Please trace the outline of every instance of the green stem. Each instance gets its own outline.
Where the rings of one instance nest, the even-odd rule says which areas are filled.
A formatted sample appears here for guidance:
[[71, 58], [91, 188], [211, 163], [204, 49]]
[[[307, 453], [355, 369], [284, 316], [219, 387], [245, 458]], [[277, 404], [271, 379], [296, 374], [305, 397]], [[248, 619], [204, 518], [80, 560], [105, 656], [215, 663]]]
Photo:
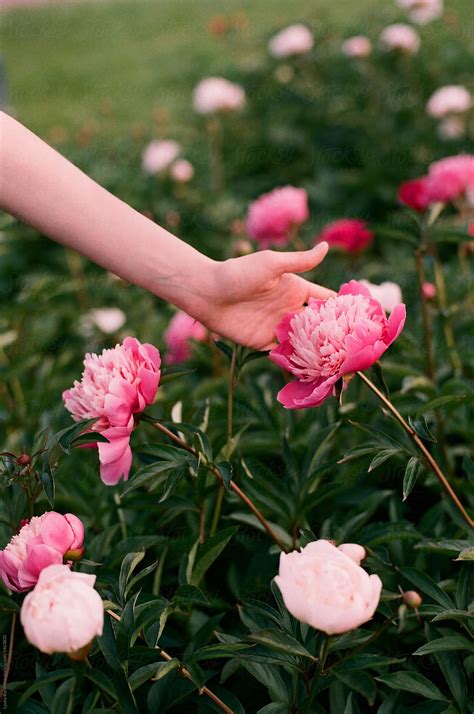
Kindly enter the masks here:
[[209, 145], [209, 150], [211, 182], [211, 190], [216, 193], [223, 191], [225, 182], [224, 175], [224, 168], [222, 140], [222, 127], [219, 117], [212, 117], [207, 121], [207, 126]]
[[317, 668], [311, 683], [309, 695], [303, 707], [302, 714], [311, 714], [313, 710], [313, 704], [317, 693], [319, 681], [324, 668], [329, 648], [330, 636], [324, 634], [324, 639], [321, 648]]
[[421, 300], [424, 337], [426, 357], [427, 362], [426, 367], [426, 371], [428, 376], [431, 381], [435, 382], [435, 368], [432, 344], [432, 331], [428, 303], [424, 293], [423, 286], [425, 282], [425, 276], [423, 260], [423, 255], [425, 251], [424, 241], [415, 251], [415, 258], [417, 271], [419, 291]]
[[435, 281], [437, 289], [438, 299], [442, 317], [444, 334], [447, 345], [451, 362], [456, 376], [461, 376], [463, 371], [462, 363], [456, 346], [453, 328], [448, 313], [448, 307], [447, 293], [442, 266], [436, 246], [433, 246], [432, 250], [434, 259]]
[[363, 372], [358, 371], [357, 374], [376, 395], [393, 415], [405, 430], [408, 435], [413, 441], [423, 455], [430, 468], [435, 474], [449, 497], [464, 519], [471, 529], [474, 527], [474, 522], [465, 509], [439, 466], [422, 441], [391, 402], [373, 383]]
[[14, 639], [17, 616], [17, 612], [15, 610], [12, 615], [12, 619], [10, 631], [10, 636], [8, 648], [8, 652], [6, 656], [6, 660], [4, 664], [3, 677], [3, 682], [0, 688], [0, 700], [3, 700], [6, 687], [7, 687], [8, 679], [11, 667], [13, 652]]

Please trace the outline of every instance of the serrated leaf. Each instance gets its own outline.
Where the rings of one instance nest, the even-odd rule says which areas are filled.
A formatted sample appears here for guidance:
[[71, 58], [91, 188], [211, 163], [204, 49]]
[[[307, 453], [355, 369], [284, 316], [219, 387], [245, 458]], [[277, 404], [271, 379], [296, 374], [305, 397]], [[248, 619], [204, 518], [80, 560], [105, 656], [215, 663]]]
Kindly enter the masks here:
[[432, 640], [419, 648], [412, 655], [421, 656], [440, 652], [464, 650], [474, 652], [474, 643], [462, 635], [458, 634], [446, 636]]
[[420, 438], [426, 441], [435, 442], [437, 441], [436, 437], [432, 434], [425, 419], [422, 415], [420, 418], [415, 419], [409, 416], [408, 417], [408, 422], [410, 426]]
[[263, 645], [290, 655], [306, 657], [315, 661], [316, 659], [300, 642], [287, 633], [274, 629], [267, 629], [255, 632], [250, 635], [249, 639]]
[[410, 692], [418, 695], [426, 699], [441, 701], [446, 701], [446, 697], [441, 692], [432, 682], [422, 675], [416, 672], [408, 671], [401, 671], [377, 677], [377, 681], [381, 682], [393, 689]]
[[416, 482], [421, 469], [422, 465], [417, 457], [411, 457], [407, 464], [405, 471], [403, 482], [403, 501], [405, 501], [412, 490]]

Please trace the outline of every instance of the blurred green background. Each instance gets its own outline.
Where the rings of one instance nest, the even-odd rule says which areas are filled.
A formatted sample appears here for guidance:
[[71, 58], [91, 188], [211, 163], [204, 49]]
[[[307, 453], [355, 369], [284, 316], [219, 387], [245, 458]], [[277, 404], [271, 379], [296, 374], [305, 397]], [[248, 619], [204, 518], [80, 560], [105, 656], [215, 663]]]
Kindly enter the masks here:
[[[37, 132], [59, 143], [64, 129], [76, 130], [86, 122], [108, 116], [112, 119], [106, 127], [111, 136], [118, 136], [134, 122], [167, 121], [177, 136], [185, 130], [190, 111], [190, 95], [195, 82], [207, 74], [222, 74], [232, 79], [233, 74], [251, 69], [266, 57], [268, 37], [290, 22], [303, 21], [316, 31], [325, 44], [339, 49], [341, 36], [363, 32], [375, 40], [385, 24], [407, 19], [392, 0], [265, 0], [230, 0], [220, 3], [209, 0], [112, 0], [106, 1], [26, 7], [4, 10], [0, 16], [2, 52], [7, 68], [10, 106], [21, 120]], [[447, 0], [444, 23], [455, 28], [459, 42], [474, 48], [474, 3], [470, 0]], [[436, 22], [423, 29], [423, 43], [433, 52], [442, 51], [441, 22]]]

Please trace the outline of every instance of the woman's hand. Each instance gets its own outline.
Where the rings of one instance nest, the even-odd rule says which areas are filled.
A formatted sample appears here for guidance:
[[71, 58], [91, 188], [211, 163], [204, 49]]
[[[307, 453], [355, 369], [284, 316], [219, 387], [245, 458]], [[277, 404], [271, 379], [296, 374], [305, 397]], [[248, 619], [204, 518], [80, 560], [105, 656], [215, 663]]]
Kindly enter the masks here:
[[293, 273], [303, 273], [316, 267], [324, 258], [328, 249], [328, 243], [321, 243], [311, 250], [295, 252], [262, 251], [249, 255], [213, 264], [213, 276], [211, 295], [207, 306], [199, 318], [210, 330], [225, 338], [254, 349], [268, 349], [274, 342], [275, 337], [274, 332], [276, 326], [286, 313], [301, 309], [310, 297], [325, 299], [332, 295], [333, 291], [308, 281]]

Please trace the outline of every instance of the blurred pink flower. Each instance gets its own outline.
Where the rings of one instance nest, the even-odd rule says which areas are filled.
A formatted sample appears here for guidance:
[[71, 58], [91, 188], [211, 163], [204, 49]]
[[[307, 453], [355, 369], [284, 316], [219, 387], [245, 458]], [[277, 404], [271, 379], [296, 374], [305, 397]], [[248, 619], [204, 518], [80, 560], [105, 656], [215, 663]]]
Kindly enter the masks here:
[[359, 253], [366, 249], [372, 242], [373, 238], [373, 234], [367, 227], [366, 222], [360, 219], [343, 218], [335, 221], [326, 225], [317, 237], [316, 242], [327, 241], [330, 246], [339, 248], [345, 252], [352, 253]]
[[398, 200], [403, 204], [418, 212], [422, 212], [426, 211], [430, 204], [430, 197], [428, 189], [428, 182], [427, 177], [422, 177], [406, 181], [401, 184], [398, 190]]
[[440, 119], [450, 114], [457, 114], [466, 112], [472, 107], [472, 98], [469, 91], [463, 85], [448, 85], [440, 88], [434, 92], [428, 101], [427, 106], [427, 113], [434, 118]]
[[126, 323], [126, 316], [120, 308], [108, 307], [102, 308], [95, 308], [91, 310], [83, 316], [82, 325], [85, 331], [88, 329], [90, 325], [95, 325], [99, 330], [105, 334], [112, 334], [118, 331]]
[[400, 23], [396, 23], [386, 27], [382, 32], [379, 39], [381, 47], [386, 51], [397, 51], [406, 54], [416, 54], [420, 47], [420, 37], [415, 29], [408, 25]]
[[52, 511], [31, 518], [10, 541], [0, 553], [0, 576], [6, 587], [13, 591], [18, 592], [28, 590], [34, 586], [42, 570], [50, 564], [63, 564], [63, 558], [68, 551], [75, 550], [74, 559], [81, 557], [83, 549], [84, 529], [82, 522], [74, 515], [69, 513], [65, 515]]
[[448, 141], [458, 139], [464, 136], [465, 132], [465, 122], [463, 117], [451, 115], [445, 118], [438, 124], [438, 136], [442, 139]]
[[200, 114], [208, 114], [218, 112], [230, 112], [239, 110], [244, 107], [246, 100], [245, 91], [241, 86], [220, 77], [210, 77], [201, 81], [195, 88], [193, 94], [193, 106], [195, 111]]
[[181, 150], [179, 144], [172, 140], [153, 140], [145, 149], [142, 156], [142, 167], [145, 172], [152, 175], [160, 172], [166, 169], [176, 160], [179, 155]]
[[383, 310], [390, 313], [394, 310], [396, 306], [402, 302], [402, 293], [399, 285], [394, 282], [387, 281], [377, 285], [363, 279], [358, 282], [368, 288], [373, 298], [379, 302]]
[[179, 183], [187, 183], [193, 178], [194, 174], [194, 169], [192, 164], [188, 161], [184, 159], [180, 159], [175, 162], [171, 165], [170, 172], [171, 178], [175, 181]]
[[94, 587], [96, 576], [84, 573], [72, 572], [66, 565], [50, 565], [41, 572], [34, 590], [26, 596], [21, 609], [21, 621], [27, 640], [44, 653], [51, 654], [56, 652], [72, 654], [85, 647], [97, 636], [102, 634], [104, 614], [102, 599]]
[[178, 311], [171, 320], [164, 334], [164, 339], [169, 351], [166, 356], [165, 361], [170, 364], [180, 363], [187, 360], [191, 355], [191, 340], [204, 341], [207, 337], [208, 331], [202, 324], [186, 313], [182, 311]]
[[397, 0], [397, 3], [400, 8], [408, 12], [410, 20], [418, 24], [423, 25], [435, 19], [438, 19], [443, 13], [443, 0]]
[[447, 202], [454, 201], [461, 198], [466, 198], [471, 205], [474, 201], [474, 155], [464, 154], [448, 157], [435, 162], [430, 165], [428, 175], [428, 190], [431, 202]]
[[327, 540], [318, 540], [307, 544], [301, 551], [280, 554], [279, 573], [275, 580], [288, 610], [296, 619], [330, 635], [345, 633], [356, 628], [371, 619], [379, 603], [383, 583], [377, 574], [370, 575], [360, 566], [360, 562], [365, 553], [364, 548], [355, 544], [347, 544], [337, 547]]
[[122, 477], [127, 481], [132, 461], [132, 454], [129, 443], [134, 426], [134, 414], [140, 413], [154, 400], [160, 379], [160, 352], [150, 344], [141, 344], [136, 338], [126, 337], [122, 344], [110, 349], [103, 350], [102, 355], [87, 353], [84, 360], [84, 369], [81, 381], [75, 381], [72, 388], [63, 392], [63, 399], [66, 407], [76, 421], [94, 418], [98, 419], [92, 428], [107, 438], [109, 442], [98, 442], [101, 480], [108, 485], [116, 484]]
[[433, 300], [436, 296], [437, 292], [437, 288], [436, 287], [433, 283], [429, 282], [424, 282], [422, 287], [423, 295], [426, 300]]
[[308, 201], [307, 192], [303, 189], [287, 186], [282, 188], [278, 188], [261, 196], [249, 206], [246, 222], [246, 229], [250, 237], [259, 242], [261, 248], [265, 249], [272, 245], [285, 245], [289, 241], [292, 230], [297, 228], [309, 218]]
[[346, 39], [342, 44], [341, 49], [342, 53], [349, 57], [362, 58], [369, 56], [372, 51], [372, 44], [369, 38], [363, 35], [359, 35]]
[[270, 352], [270, 359], [294, 375], [298, 379], [287, 384], [278, 394], [278, 401], [290, 410], [319, 406], [334, 392], [335, 386], [340, 379], [357, 371], [367, 369], [378, 360], [403, 329], [406, 313], [404, 304], [397, 305], [388, 319], [379, 303], [371, 295], [368, 288], [353, 280], [342, 286], [337, 295], [326, 300], [309, 299], [309, 305], [299, 312], [287, 314], [277, 328], [276, 335], [280, 344]]
[[293, 24], [277, 33], [269, 42], [269, 50], [272, 55], [277, 58], [284, 58], [308, 53], [313, 47], [314, 42], [312, 33], [304, 24]]

